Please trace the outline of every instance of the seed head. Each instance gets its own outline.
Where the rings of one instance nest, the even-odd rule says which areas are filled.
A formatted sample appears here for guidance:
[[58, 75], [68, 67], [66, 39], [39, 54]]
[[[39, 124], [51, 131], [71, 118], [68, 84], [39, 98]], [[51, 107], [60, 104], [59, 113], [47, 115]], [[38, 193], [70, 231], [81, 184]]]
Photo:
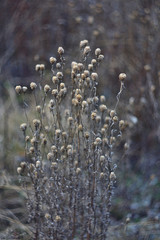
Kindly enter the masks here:
[[98, 56], [98, 61], [101, 62], [104, 58], [104, 54], [103, 56], [102, 54]]
[[102, 103], [99, 107], [99, 108], [101, 112], [105, 112], [107, 110], [107, 106], [103, 104]]
[[44, 87], [44, 91], [46, 94], [51, 90], [50, 86], [46, 84]]
[[23, 86], [22, 89], [23, 93], [27, 93], [26, 92], [28, 88], [25, 86]]
[[47, 155], [47, 159], [49, 160], [53, 160], [54, 156], [53, 153], [49, 152]]
[[110, 117], [113, 118], [114, 117], [116, 113], [115, 110], [111, 110], [110, 113]]
[[83, 53], [84, 55], [88, 55], [89, 54], [91, 50], [90, 46], [86, 46], [84, 49]]
[[56, 75], [58, 79], [62, 80], [63, 77], [63, 73], [61, 72], [57, 72], [57, 74]]
[[91, 75], [91, 79], [94, 81], [97, 81], [98, 79], [98, 74], [95, 72], [94, 71]]
[[59, 80], [57, 77], [58, 76], [54, 76], [52, 77], [52, 81], [54, 84], [58, 84]]
[[79, 167], [78, 169], [77, 167], [76, 172], [77, 175], [81, 173], [81, 169]]
[[37, 88], [37, 84], [35, 82], [31, 82], [30, 85], [31, 90], [33, 90]]
[[119, 76], [119, 80], [123, 82], [126, 78], [126, 74], [124, 73], [120, 73]]
[[95, 120], [97, 115], [96, 112], [92, 112], [91, 115], [91, 119], [94, 120]]
[[101, 103], [104, 103], [106, 100], [105, 96], [103, 95], [101, 95], [100, 98]]
[[36, 166], [37, 168], [41, 166], [41, 162], [39, 161], [40, 160], [36, 161]]
[[22, 131], [26, 131], [27, 127], [27, 124], [26, 123], [22, 123], [20, 126], [20, 128]]
[[61, 220], [61, 217], [57, 215], [55, 219], [57, 223], [58, 222]]
[[37, 64], [35, 67], [36, 72], [37, 71], [40, 71], [40, 64]]
[[81, 49], [87, 46], [88, 44], [88, 40], [84, 40], [80, 42], [80, 47]]
[[36, 105], [36, 110], [39, 114], [41, 111], [41, 106], [39, 105], [37, 107]]
[[99, 48], [98, 47], [95, 51], [95, 55], [98, 56], [101, 54], [101, 49]]
[[53, 89], [52, 92], [52, 94], [55, 98], [58, 94], [58, 90], [57, 89]]
[[51, 64], [54, 64], [56, 62], [56, 58], [52, 57], [51, 56], [49, 60]]
[[110, 180], [113, 181], [116, 179], [116, 176], [114, 172], [111, 172], [110, 175]]
[[40, 64], [40, 70], [43, 71], [45, 70], [45, 65], [44, 64]]
[[22, 89], [23, 88], [19, 85], [15, 87], [15, 89], [16, 93], [20, 94]]
[[58, 53], [61, 55], [65, 54], [64, 53], [64, 51], [63, 47], [59, 47], [58, 49]]
[[33, 123], [36, 129], [37, 128], [40, 126], [40, 120], [36, 119], [35, 120], [34, 118]]
[[17, 168], [17, 173], [20, 174], [22, 173], [22, 168], [20, 167]]

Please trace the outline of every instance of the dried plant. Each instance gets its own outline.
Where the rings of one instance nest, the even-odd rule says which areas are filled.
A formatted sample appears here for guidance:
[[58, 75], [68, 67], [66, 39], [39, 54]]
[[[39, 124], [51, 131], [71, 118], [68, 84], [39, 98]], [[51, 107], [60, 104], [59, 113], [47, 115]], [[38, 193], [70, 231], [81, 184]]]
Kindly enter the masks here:
[[28, 198], [27, 204], [29, 215], [29, 221], [33, 231], [33, 239], [52, 239], [56, 240], [65, 239], [86, 239], [90, 240], [99, 239], [106, 239], [107, 231], [110, 219], [111, 200], [116, 179], [115, 171], [116, 165], [113, 160], [114, 147], [117, 141], [121, 138], [122, 132], [125, 127], [125, 120], [119, 120], [116, 111], [120, 96], [124, 87], [124, 81], [127, 75], [123, 73], [119, 74], [120, 87], [120, 91], [117, 96], [117, 102], [113, 110], [108, 109], [105, 103], [105, 96], [97, 97], [97, 86], [100, 79], [97, 72], [99, 66], [104, 57], [101, 53], [101, 49], [97, 48], [93, 60], [89, 57], [91, 50], [87, 40], [82, 40], [80, 44], [82, 59], [81, 63], [71, 62], [71, 82], [67, 78], [64, 68], [65, 64], [64, 51], [62, 47], [58, 47], [58, 55], [57, 60], [54, 56], [50, 58], [52, 77], [51, 85], [45, 84], [44, 75], [45, 66], [41, 64], [36, 65], [36, 70], [40, 75], [40, 79], [37, 83], [31, 82], [30, 87], [35, 99], [36, 118], [32, 121], [28, 116], [28, 108], [26, 91], [28, 87], [16, 86], [15, 91], [23, 96], [24, 102], [25, 113], [27, 121], [19, 126], [24, 136], [26, 161], [21, 163], [17, 170], [20, 176], [21, 182], [26, 191]]

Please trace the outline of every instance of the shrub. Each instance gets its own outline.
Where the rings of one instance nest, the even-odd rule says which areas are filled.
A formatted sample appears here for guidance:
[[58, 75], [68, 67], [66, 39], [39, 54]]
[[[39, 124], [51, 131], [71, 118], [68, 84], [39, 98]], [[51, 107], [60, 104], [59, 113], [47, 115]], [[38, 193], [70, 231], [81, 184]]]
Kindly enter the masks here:
[[20, 125], [25, 141], [25, 151], [26, 161], [21, 163], [17, 170], [21, 177], [21, 182], [28, 195], [27, 204], [30, 224], [33, 229], [34, 234], [33, 239], [40, 239], [106, 239], [107, 230], [110, 218], [110, 210], [114, 184], [116, 180], [115, 170], [116, 166], [112, 158], [116, 141], [121, 138], [122, 132], [125, 127], [125, 121], [119, 120], [116, 111], [120, 95], [123, 89], [126, 76], [124, 73], [119, 75], [120, 85], [120, 91], [117, 97], [117, 102], [115, 108], [110, 111], [105, 104], [105, 96], [97, 97], [97, 87], [99, 80], [97, 69], [104, 57], [98, 47], [95, 51], [95, 58], [90, 60], [89, 55], [91, 50], [87, 40], [80, 41], [80, 47], [82, 55], [82, 63], [71, 62], [71, 75], [68, 81], [64, 69], [65, 61], [63, 48], [59, 46], [57, 60], [54, 56], [50, 58], [52, 76], [52, 80], [50, 84], [44, 82], [44, 74], [45, 66], [41, 64], [36, 65], [36, 70], [40, 75], [40, 80], [36, 83], [31, 81], [30, 88], [34, 96], [36, 105], [35, 108], [36, 112], [32, 121], [28, 116], [27, 104], [25, 99], [27, 88], [18, 86], [15, 89], [18, 94], [22, 94], [24, 99], [25, 113], [27, 122]]

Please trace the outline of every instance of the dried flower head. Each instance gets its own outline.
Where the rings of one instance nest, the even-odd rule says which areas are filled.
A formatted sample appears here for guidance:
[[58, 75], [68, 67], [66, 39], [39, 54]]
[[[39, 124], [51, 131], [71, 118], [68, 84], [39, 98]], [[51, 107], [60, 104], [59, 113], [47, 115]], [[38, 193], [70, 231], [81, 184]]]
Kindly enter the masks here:
[[22, 123], [20, 126], [20, 128], [22, 131], [26, 131], [27, 127], [27, 124], [26, 123]]
[[88, 55], [91, 51], [91, 50], [90, 46], [86, 46], [84, 49], [83, 53], [84, 55]]
[[51, 64], [57, 63], [56, 62], [56, 58], [52, 57], [51, 56], [49, 60]]
[[50, 86], [46, 84], [44, 87], [44, 91], [46, 94], [51, 90]]
[[123, 82], [126, 78], [126, 74], [124, 73], [120, 73], [119, 76], [119, 80]]
[[87, 46], [88, 44], [88, 40], [84, 40], [80, 42], [80, 47], [81, 49]]
[[23, 88], [19, 85], [15, 87], [15, 89], [16, 93], [20, 94], [22, 89]]
[[101, 54], [101, 49], [99, 48], [98, 47], [95, 51], [95, 55], [98, 56]]
[[30, 85], [31, 90], [33, 90], [37, 88], [37, 84], [35, 82], [31, 82]]
[[58, 53], [61, 55], [65, 54], [64, 53], [64, 51], [63, 47], [59, 47], [58, 49]]

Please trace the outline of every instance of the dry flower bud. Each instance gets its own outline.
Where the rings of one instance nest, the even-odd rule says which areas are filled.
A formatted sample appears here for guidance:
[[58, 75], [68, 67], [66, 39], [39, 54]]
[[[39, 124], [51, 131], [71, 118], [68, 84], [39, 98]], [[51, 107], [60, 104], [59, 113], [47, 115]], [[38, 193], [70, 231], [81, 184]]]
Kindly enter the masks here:
[[58, 223], [61, 219], [61, 217], [57, 215], [55, 219]]
[[102, 54], [98, 56], [98, 61], [101, 62], [104, 58], [104, 54], [103, 56]]
[[63, 89], [65, 88], [65, 84], [64, 83], [60, 83], [60, 88]]
[[78, 131], [82, 131], [83, 129], [83, 127], [81, 123], [78, 127]]
[[99, 123], [101, 121], [101, 117], [100, 116], [96, 116], [96, 122]]
[[58, 84], [59, 82], [58, 78], [56, 77], [58, 76], [54, 76], [52, 77], [52, 81], [54, 84]]
[[57, 163], [56, 162], [52, 162], [51, 167], [52, 168], [57, 168]]
[[22, 87], [23, 93], [27, 93], [26, 92], [28, 88], [25, 86]]
[[60, 69], [62, 67], [61, 63], [57, 63], [56, 66], [57, 69]]
[[98, 56], [101, 54], [101, 49], [99, 48], [98, 47], [95, 51], [95, 55]]
[[87, 46], [88, 44], [88, 40], [84, 40], [80, 42], [80, 47], [81, 49]]
[[64, 54], [64, 49], [61, 47], [58, 48], [58, 52], [60, 55]]
[[85, 55], [89, 54], [89, 53], [91, 50], [90, 46], [86, 46], [84, 49], [83, 54]]
[[116, 116], [114, 116], [113, 119], [114, 122], [117, 122], [118, 121], [118, 117]]
[[82, 107], [84, 108], [88, 107], [88, 105], [87, 101], [82, 101]]
[[53, 153], [57, 153], [57, 147], [54, 145], [51, 146], [51, 150]]
[[101, 144], [102, 140], [100, 137], [97, 137], [95, 140], [96, 144]]
[[53, 160], [54, 156], [53, 153], [49, 152], [47, 155], [47, 159], [49, 160]]
[[47, 93], [51, 90], [50, 86], [46, 84], [44, 87], [44, 92]]
[[88, 139], [90, 135], [89, 132], [85, 132], [85, 134], [84, 135], [86, 139]]
[[111, 172], [110, 175], [110, 180], [113, 181], [116, 179], [116, 176], [114, 172]]
[[102, 103], [99, 107], [100, 111], [103, 112], [107, 110], [107, 106], [103, 104]]
[[61, 72], [57, 72], [56, 77], [57, 75], [57, 78], [61, 80], [63, 77], [63, 73]]
[[15, 89], [16, 93], [20, 94], [22, 89], [23, 88], [19, 85], [15, 87]]
[[119, 123], [119, 128], [122, 129], [123, 129], [125, 123], [124, 120], [120, 120]]
[[20, 174], [22, 173], [22, 168], [20, 167], [17, 168], [17, 173]]
[[27, 127], [27, 124], [26, 123], [22, 123], [20, 126], [20, 128], [22, 131], [26, 131]]
[[40, 64], [40, 70], [43, 71], [45, 70], [45, 65], [44, 64]]
[[103, 172], [101, 172], [100, 175], [101, 180], [103, 177], [104, 179], [104, 175], [105, 176]]
[[26, 136], [25, 140], [27, 143], [30, 139], [30, 137], [28, 136]]
[[111, 110], [110, 113], [110, 117], [113, 118], [114, 117], [116, 113], [115, 110]]
[[97, 60], [96, 59], [92, 59], [91, 63], [92, 63], [94, 67], [97, 63]]
[[127, 151], [129, 148], [129, 144], [127, 143], [125, 143], [124, 146], [125, 151]]
[[91, 78], [93, 81], [97, 81], [98, 79], [98, 74], [95, 72], [91, 74]]
[[37, 64], [35, 67], [36, 72], [37, 71], [40, 71], [40, 64]]
[[82, 63], [78, 63], [78, 70], [81, 71], [84, 69], [84, 65]]
[[54, 64], [56, 62], [56, 58], [52, 57], [51, 56], [49, 60], [51, 64]]
[[109, 124], [111, 120], [110, 117], [106, 117], [105, 119], [105, 123]]
[[126, 78], [126, 74], [124, 73], [120, 73], [119, 76], [119, 80], [123, 82]]
[[88, 64], [88, 69], [89, 71], [93, 71], [93, 64]]
[[56, 129], [55, 133], [57, 137], [60, 136], [61, 132], [61, 130], [60, 129]]
[[101, 128], [101, 134], [105, 134], [106, 131], [105, 128]]
[[23, 170], [27, 165], [26, 162], [21, 162], [20, 165], [20, 166]]
[[52, 94], [55, 98], [58, 94], [58, 90], [57, 89], [53, 89], [52, 92]]
[[79, 168], [76, 169], [76, 174], [80, 174], [81, 173], [81, 169]]
[[34, 152], [34, 147], [30, 147], [29, 149], [29, 153], [33, 154]]
[[37, 168], [41, 166], [41, 162], [39, 161], [40, 160], [36, 161], [36, 166]]
[[105, 156], [101, 155], [100, 158], [100, 162], [104, 162], [105, 160]]
[[97, 115], [96, 112], [92, 112], [91, 115], [91, 119], [94, 120], [95, 120]]
[[82, 101], [82, 97], [79, 93], [76, 97], [79, 103], [80, 102]]
[[115, 137], [111, 136], [110, 138], [110, 142], [111, 144], [115, 143], [116, 139]]
[[103, 95], [101, 95], [100, 98], [101, 103], [104, 103], [106, 100], [105, 96]]
[[46, 212], [45, 217], [47, 220], [51, 218], [51, 216], [48, 212], [47, 214]]
[[37, 88], [37, 84], [35, 82], [31, 82], [30, 85], [31, 90], [33, 90]]
[[30, 141], [33, 146], [36, 142], [36, 138], [34, 136]]
[[35, 120], [34, 118], [33, 123], [36, 129], [37, 128], [40, 126], [40, 120], [36, 119]]
[[41, 111], [41, 106], [39, 105], [37, 107], [36, 105], [36, 110], [39, 114]]
[[149, 66], [148, 64], [144, 66], [144, 70], [148, 72], [151, 70], [150, 64]]

